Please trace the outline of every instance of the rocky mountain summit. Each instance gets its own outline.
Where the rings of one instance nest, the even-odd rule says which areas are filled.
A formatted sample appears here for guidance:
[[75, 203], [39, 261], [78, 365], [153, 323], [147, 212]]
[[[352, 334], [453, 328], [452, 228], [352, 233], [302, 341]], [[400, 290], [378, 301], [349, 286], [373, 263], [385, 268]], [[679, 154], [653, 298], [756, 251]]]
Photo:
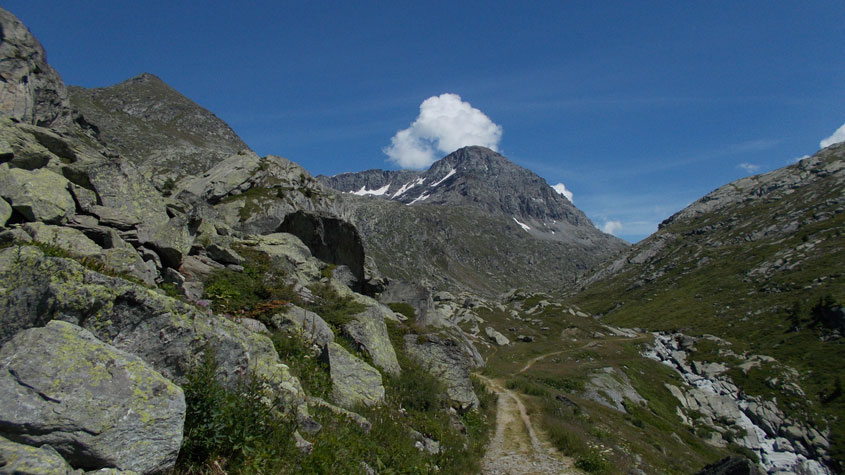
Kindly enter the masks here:
[[203, 173], [225, 158], [242, 151], [248, 152], [249, 148], [228, 125], [213, 114], [182, 95], [153, 74], [145, 73], [109, 87], [89, 89], [78, 87], [69, 87], [69, 102], [89, 121], [96, 124], [99, 139], [133, 164], [146, 176], [160, 186], [169, 178], [174, 180]]
[[330, 177], [318, 176], [319, 181], [330, 188], [360, 196], [372, 196], [393, 200], [408, 205], [422, 204], [472, 207], [487, 213], [511, 218], [515, 224], [536, 238], [587, 245], [601, 241], [610, 249], [622, 249], [622, 242], [597, 230], [591, 221], [565, 197], [551, 187], [538, 175], [513, 163], [503, 156], [485, 147], [469, 146], [460, 149], [435, 162], [428, 170], [419, 172], [405, 170], [393, 171], [371, 170], [355, 173], [346, 173]]
[[344, 215], [359, 229], [368, 252], [385, 272], [403, 279], [445, 289], [456, 287], [494, 296], [515, 287], [551, 290], [560, 290], [572, 286], [578, 276], [604, 259], [627, 247], [624, 242], [597, 229], [581, 211], [534, 173], [516, 165], [503, 156], [484, 147], [473, 146], [463, 148], [434, 163], [426, 172], [369, 170], [369, 171], [317, 177], [324, 185], [340, 191]]

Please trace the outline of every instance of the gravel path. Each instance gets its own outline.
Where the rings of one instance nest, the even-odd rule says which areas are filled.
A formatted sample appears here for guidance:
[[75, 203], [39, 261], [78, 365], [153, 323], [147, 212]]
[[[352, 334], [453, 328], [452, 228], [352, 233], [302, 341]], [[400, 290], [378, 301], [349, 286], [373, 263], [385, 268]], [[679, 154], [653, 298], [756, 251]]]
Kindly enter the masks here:
[[505, 388], [501, 383], [482, 376], [478, 376], [498, 395], [496, 432], [482, 462], [482, 473], [492, 475], [543, 474], [574, 474], [582, 472], [574, 468], [574, 460], [559, 454], [548, 441], [542, 440], [533, 426], [524, 405], [517, 394]]

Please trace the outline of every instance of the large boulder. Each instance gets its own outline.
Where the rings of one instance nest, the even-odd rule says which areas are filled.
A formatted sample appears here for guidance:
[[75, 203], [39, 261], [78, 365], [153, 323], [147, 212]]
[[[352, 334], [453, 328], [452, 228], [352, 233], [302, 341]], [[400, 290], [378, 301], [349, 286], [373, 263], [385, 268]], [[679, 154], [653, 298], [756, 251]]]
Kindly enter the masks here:
[[11, 117], [27, 123], [48, 126], [57, 126], [68, 124], [72, 118], [66, 88], [58, 73], [47, 64], [45, 51], [39, 42], [15, 16], [4, 9], [0, 8], [0, 59], [0, 79], [0, 115]]
[[22, 228], [31, 236], [33, 241], [61, 248], [76, 256], [85, 257], [92, 257], [102, 255], [103, 249], [80, 231], [72, 228], [60, 226], [50, 225], [38, 222], [24, 224]]
[[75, 475], [82, 474], [81, 470], [75, 471], [55, 449], [48, 445], [36, 447], [16, 443], [0, 436], [0, 475], [42, 475], [46, 474], [55, 475]]
[[450, 337], [440, 337], [436, 335], [405, 335], [404, 340], [405, 348], [409, 355], [421, 363], [428, 371], [445, 385], [447, 395], [458, 408], [463, 411], [478, 407], [479, 401], [472, 387], [469, 369], [473, 362], [463, 351], [460, 344]]
[[200, 176], [186, 178], [179, 185], [180, 191], [186, 191], [212, 203], [216, 203], [234, 191], [239, 189], [259, 170], [261, 159], [253, 152], [244, 150], [226, 158]]
[[4, 436], [17, 442], [35, 446], [50, 444], [73, 466], [86, 469], [115, 468], [146, 473], [162, 471], [174, 467], [181, 443], [186, 406], [182, 390], [137, 357], [97, 340], [90, 332], [67, 322], [51, 321], [44, 327], [21, 331], [0, 349], [0, 430]]
[[66, 178], [46, 169], [40, 169], [31, 171], [15, 168], [10, 168], [5, 164], [0, 166], [0, 196], [9, 203], [15, 211], [19, 213], [28, 221], [39, 221], [52, 224], [60, 224], [67, 221], [68, 217], [75, 211], [75, 203], [68, 189], [70, 184]]
[[309, 248], [313, 256], [327, 263], [347, 266], [356, 280], [351, 288], [357, 292], [362, 292], [364, 285], [364, 272], [365, 256], [362, 241], [355, 226], [348, 222], [336, 217], [323, 213], [311, 213], [303, 211], [298, 211], [287, 215], [277, 231], [295, 235]]
[[502, 334], [491, 327], [485, 327], [485, 335], [493, 341], [499, 346], [505, 346], [510, 343], [509, 339]]
[[372, 406], [380, 403], [384, 400], [385, 392], [381, 375], [377, 370], [358, 358], [352, 355], [337, 343], [332, 342], [326, 345], [323, 352], [323, 358], [328, 362], [332, 384], [332, 395], [334, 399], [340, 406], [351, 409], [359, 405]]
[[192, 367], [209, 349], [213, 349], [218, 367], [218, 378], [229, 388], [236, 389], [244, 377], [257, 376], [266, 383], [269, 391], [282, 396], [285, 410], [296, 410], [301, 423], [309, 423], [304, 393], [299, 382], [280, 361], [271, 341], [267, 336], [252, 332], [232, 321], [203, 311], [145, 287], [89, 270], [72, 260], [45, 256], [40, 250], [29, 246], [0, 249], [0, 286], [6, 290], [0, 294], [0, 345], [23, 329], [44, 326], [51, 320], [58, 319], [75, 323], [91, 331], [99, 339], [138, 356], [168, 378], [180, 385]]
[[390, 340], [384, 318], [378, 310], [378, 306], [373, 306], [354, 316], [354, 320], [342, 325], [342, 332], [353, 340], [359, 347], [371, 357], [374, 364], [389, 374], [397, 377], [401, 370], [394, 349]]
[[334, 334], [331, 327], [318, 315], [315, 313], [291, 304], [286, 307], [285, 312], [271, 316], [271, 322], [275, 328], [293, 333], [300, 334], [307, 342], [323, 347], [334, 340]]
[[7, 222], [10, 218], [12, 214], [12, 207], [4, 200], [0, 197], [0, 227], [5, 226]]
[[254, 247], [273, 258], [287, 271], [292, 278], [302, 285], [307, 285], [320, 278], [321, 263], [312, 256], [308, 247], [296, 236], [286, 233], [275, 233], [261, 236], [252, 236], [243, 243]]

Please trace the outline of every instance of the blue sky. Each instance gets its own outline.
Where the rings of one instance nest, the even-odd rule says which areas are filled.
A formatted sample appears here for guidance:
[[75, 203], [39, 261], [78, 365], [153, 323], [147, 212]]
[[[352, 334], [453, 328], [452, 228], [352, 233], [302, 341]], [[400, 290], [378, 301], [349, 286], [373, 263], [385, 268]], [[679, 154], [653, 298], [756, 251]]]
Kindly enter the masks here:
[[633, 243], [653, 232], [662, 220], [713, 189], [748, 174], [769, 171], [819, 149], [819, 141], [833, 134], [845, 121], [845, 1], [786, 1], [453, 2], [320, 2], [68, 1], [8, 0], [2, 4], [29, 27], [46, 48], [49, 61], [68, 84], [97, 88], [149, 71], [223, 119], [259, 154], [277, 154], [298, 162], [315, 175], [376, 168], [397, 168], [384, 152], [394, 135], [417, 120], [423, 100], [446, 93], [457, 94], [501, 128], [499, 152], [544, 177], [551, 186], [562, 181], [574, 195], [573, 201], [600, 227], [618, 221], [615, 234]]

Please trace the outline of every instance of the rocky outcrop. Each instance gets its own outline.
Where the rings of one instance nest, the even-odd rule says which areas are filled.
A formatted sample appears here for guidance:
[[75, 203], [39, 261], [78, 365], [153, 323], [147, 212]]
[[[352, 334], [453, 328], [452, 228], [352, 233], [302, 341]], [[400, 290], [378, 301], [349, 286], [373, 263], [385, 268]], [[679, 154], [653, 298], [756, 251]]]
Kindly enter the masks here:
[[282, 330], [300, 335], [308, 342], [322, 348], [329, 343], [334, 341], [334, 334], [331, 327], [317, 314], [292, 304], [287, 306], [284, 313], [277, 314], [271, 317], [271, 322], [276, 329]]
[[371, 357], [374, 365], [380, 368], [390, 375], [398, 376], [401, 370], [394, 349], [390, 340], [384, 318], [378, 310], [378, 306], [373, 306], [354, 316], [354, 320], [342, 325], [342, 332], [357, 344], [362, 351]]
[[590, 378], [585, 391], [584, 397], [621, 412], [628, 413], [624, 405], [626, 400], [630, 401], [636, 404], [646, 404], [646, 400], [637, 392], [626, 375], [611, 367], [606, 367], [594, 373]]
[[428, 371], [445, 385], [447, 395], [452, 402], [459, 410], [466, 411], [478, 406], [479, 400], [472, 387], [469, 369], [473, 363], [462, 350], [460, 344], [451, 337], [442, 337], [430, 334], [428, 335], [405, 335], [404, 340], [405, 348], [409, 355], [421, 363]]
[[81, 475], [82, 471], [73, 469], [56, 450], [49, 445], [44, 445], [37, 447], [16, 443], [0, 436], [0, 475], [42, 475], [46, 474], [55, 475]]
[[298, 381], [280, 361], [271, 341], [267, 336], [253, 332], [227, 319], [203, 312], [193, 307], [136, 284], [91, 271], [71, 260], [46, 256], [36, 248], [25, 246], [0, 250], [0, 279], [6, 291], [0, 297], [0, 343], [8, 341], [23, 329], [43, 326], [55, 318], [77, 324], [91, 331], [97, 338], [122, 350], [136, 355], [174, 382], [181, 383], [190, 369], [206, 351], [213, 350], [218, 366], [217, 377], [233, 390], [244, 376], [253, 375], [265, 381], [271, 391], [282, 396], [284, 404], [283, 409], [301, 412], [300, 423], [306, 423], [305, 396]]
[[510, 343], [509, 339], [502, 334], [491, 327], [486, 327], [485, 332], [486, 336], [493, 341], [499, 346], [505, 346]]
[[332, 387], [332, 397], [341, 406], [348, 409], [352, 409], [359, 405], [372, 406], [380, 403], [384, 400], [385, 392], [381, 375], [377, 370], [348, 352], [339, 344], [332, 342], [325, 346], [322, 357], [329, 365]]
[[60, 224], [66, 222], [68, 218], [75, 210], [75, 202], [69, 191], [70, 182], [62, 176], [48, 170], [42, 169], [30, 171], [16, 168], [10, 168], [4, 163], [0, 168], [0, 196], [9, 203], [14, 211], [21, 214], [27, 221], [38, 221], [53, 224]]
[[95, 125], [100, 139], [139, 169], [159, 186], [163, 186], [168, 178], [175, 181], [182, 177], [201, 174], [228, 156], [249, 148], [229, 126], [213, 114], [176, 91], [152, 74], [145, 73], [113, 86], [93, 89], [69, 87], [70, 100], [74, 107], [81, 111], [87, 121]]
[[297, 211], [286, 216], [278, 230], [295, 235], [309, 248], [313, 256], [325, 262], [348, 267], [355, 279], [351, 288], [357, 292], [363, 292], [365, 255], [361, 239], [356, 228], [351, 224], [334, 216]]
[[34, 328], [20, 332], [0, 349], [0, 430], [5, 437], [32, 446], [47, 444], [56, 449], [73, 466], [86, 469], [113, 468], [147, 473], [163, 471], [174, 466], [181, 443], [185, 411], [185, 400], [181, 389], [162, 376], [139, 358], [99, 341], [89, 332], [75, 325], [59, 321], [52, 321], [42, 328]]
[[71, 112], [68, 101], [67, 90], [57, 72], [47, 63], [45, 51], [41, 45], [25, 26], [12, 14], [4, 9], [0, 8], [0, 59], [0, 95], [0, 115], [17, 119], [23, 122], [38, 125], [59, 127], [71, 123]]
[[[727, 434], [727, 428], [740, 428], [739, 433], [734, 438], [735, 443], [757, 453], [760, 458], [760, 466], [768, 472], [787, 471], [800, 473], [827, 474], [831, 473], [826, 466], [811, 457], [823, 460], [827, 458], [829, 442], [820, 431], [788, 420], [773, 402], [750, 396], [739, 390], [727, 376], [723, 365], [688, 362], [688, 352], [693, 350], [697, 339], [681, 334], [655, 334], [654, 346], [645, 352], [644, 356], [663, 362], [679, 372], [686, 384], [682, 387], [667, 385], [667, 389], [677, 398], [684, 410], [679, 409], [679, 414], [686, 423], [692, 425], [693, 421], [688, 418], [685, 411], [695, 414], [704, 425], [714, 430], [712, 439], [707, 442], [716, 445], [726, 445], [720, 434]], [[713, 342], [724, 341], [713, 337], [708, 337]], [[726, 352], [734, 357], [740, 356], [730, 352]], [[762, 359], [774, 361], [770, 356]]]

